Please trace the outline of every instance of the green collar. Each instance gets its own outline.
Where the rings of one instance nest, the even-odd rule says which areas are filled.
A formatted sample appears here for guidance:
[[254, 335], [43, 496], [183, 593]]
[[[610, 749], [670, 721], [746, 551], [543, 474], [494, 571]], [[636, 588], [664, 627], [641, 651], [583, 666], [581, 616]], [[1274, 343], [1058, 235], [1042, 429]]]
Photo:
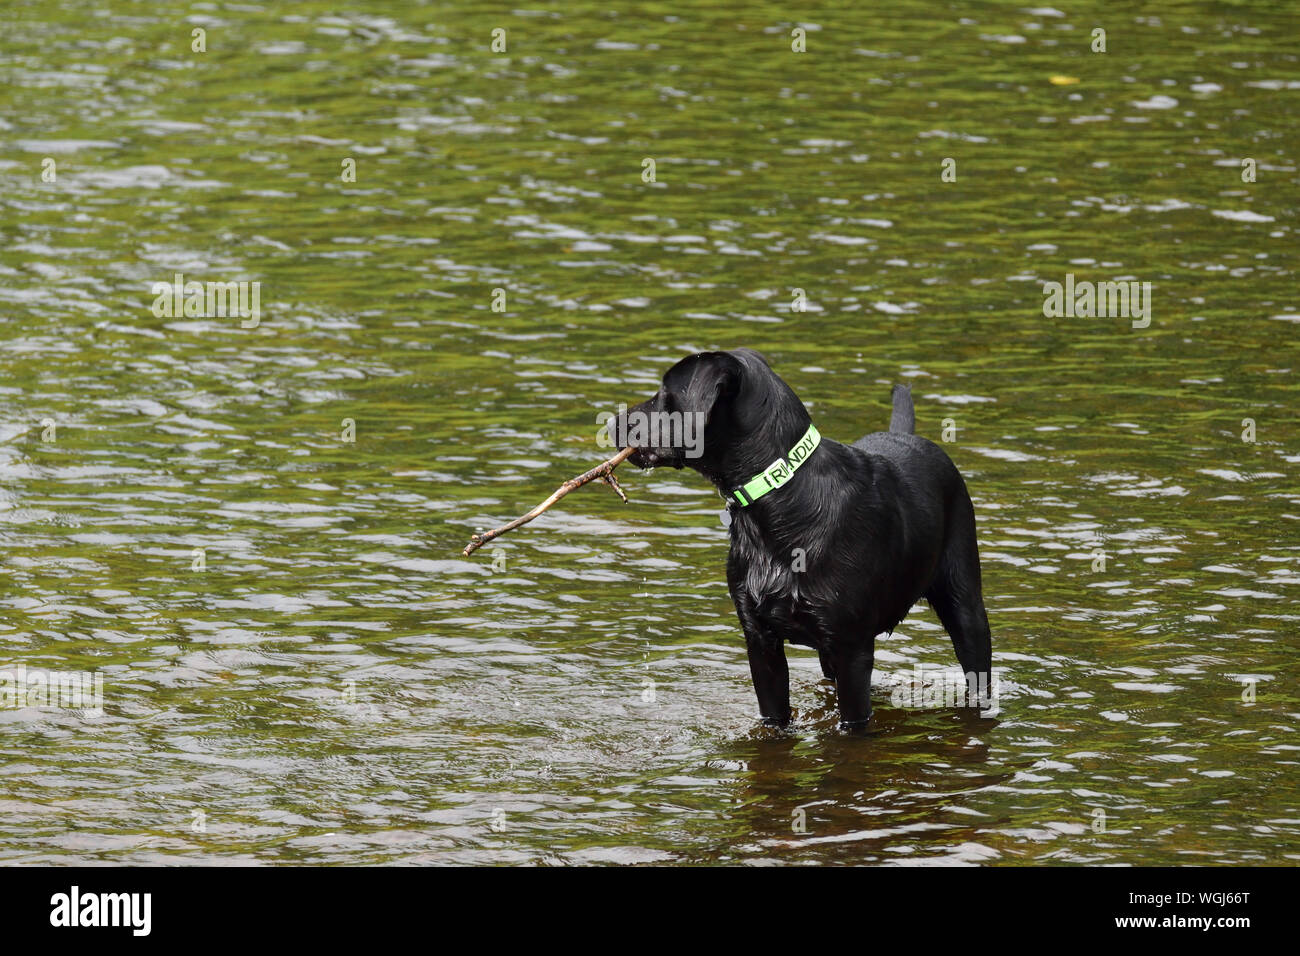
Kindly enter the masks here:
[[769, 492], [777, 489], [789, 481], [797, 470], [812, 454], [820, 444], [821, 436], [815, 425], [810, 424], [807, 430], [787, 455], [774, 461], [767, 469], [744, 484], [741, 488], [733, 490], [729, 495], [743, 507], [747, 506]]

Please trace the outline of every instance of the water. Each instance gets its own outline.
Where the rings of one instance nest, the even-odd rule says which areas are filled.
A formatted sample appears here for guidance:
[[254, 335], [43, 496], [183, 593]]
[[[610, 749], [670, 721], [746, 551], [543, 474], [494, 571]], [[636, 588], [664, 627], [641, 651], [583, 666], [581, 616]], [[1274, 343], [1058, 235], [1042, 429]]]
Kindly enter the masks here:
[[[1086, 3], [1066, 13], [973, 3], [937, 17], [928, 3], [806, 13], [808, 53], [791, 53], [789, 12], [779, 4], [610, 12], [604, 3], [515, 12], [442, 5], [105, 3], [9, 6], [0, 16], [0, 666], [102, 674], [105, 715], [36, 706], [0, 708], [0, 859], [6, 862], [619, 863], [1291, 863], [1298, 858], [1296, 639], [1300, 437], [1295, 423], [1297, 64], [1289, 5], [1170, 7], [1159, 18]], [[1002, 694], [996, 718], [891, 704], [915, 670], [953, 665], [949, 641], [924, 607], [878, 644], [874, 732], [846, 738], [812, 652], [790, 648], [795, 724], [788, 734], [761, 729], [723, 573], [726, 544], [717, 495], [692, 472], [622, 470], [630, 505], [595, 485], [468, 561], [458, 555], [471, 532], [504, 523], [601, 458], [595, 414], [652, 393], [660, 373], [690, 349], [756, 346], [809, 404], [822, 434], [845, 442], [886, 426], [890, 383], [912, 383], [921, 434], [947, 442], [974, 495]], [[174, 276], [261, 282], [260, 324], [219, 317], [154, 317], [150, 287]], [[1152, 319], [1044, 317], [1042, 284], [1066, 277], [1151, 281]], [[507, 53], [489, 51], [494, 27], [507, 29]], [[1095, 26], [1107, 28], [1107, 53], [1089, 50]], [[189, 51], [193, 29], [206, 29], [206, 54]]]

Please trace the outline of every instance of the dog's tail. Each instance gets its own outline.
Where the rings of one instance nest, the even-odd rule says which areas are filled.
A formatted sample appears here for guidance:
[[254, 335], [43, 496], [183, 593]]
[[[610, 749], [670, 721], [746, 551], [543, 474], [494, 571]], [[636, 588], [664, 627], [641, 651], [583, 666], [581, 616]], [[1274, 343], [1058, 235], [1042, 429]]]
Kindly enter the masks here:
[[893, 409], [889, 429], [892, 433], [914, 434], [915, 426], [914, 410], [909, 385], [895, 384], [892, 390]]

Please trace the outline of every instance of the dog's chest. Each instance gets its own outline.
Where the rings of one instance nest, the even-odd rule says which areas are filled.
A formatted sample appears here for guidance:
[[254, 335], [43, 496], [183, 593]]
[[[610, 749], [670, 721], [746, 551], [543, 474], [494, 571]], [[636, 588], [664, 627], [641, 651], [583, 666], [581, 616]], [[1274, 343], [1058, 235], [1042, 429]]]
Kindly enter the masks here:
[[792, 559], [783, 560], [783, 556], [773, 554], [764, 549], [759, 549], [740, 555], [739, 580], [746, 603], [762, 626], [781, 635], [791, 643], [818, 648], [824, 640], [824, 615], [809, 590], [806, 569], [801, 566], [797, 555]]

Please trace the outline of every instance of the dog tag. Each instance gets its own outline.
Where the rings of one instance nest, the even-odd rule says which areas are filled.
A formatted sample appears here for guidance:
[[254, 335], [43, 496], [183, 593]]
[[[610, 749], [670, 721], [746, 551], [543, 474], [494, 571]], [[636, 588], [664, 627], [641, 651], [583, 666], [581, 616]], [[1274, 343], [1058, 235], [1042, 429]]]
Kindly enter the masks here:
[[732, 521], [732, 518], [729, 509], [724, 509], [719, 513], [720, 523], [725, 528], [729, 528]]

